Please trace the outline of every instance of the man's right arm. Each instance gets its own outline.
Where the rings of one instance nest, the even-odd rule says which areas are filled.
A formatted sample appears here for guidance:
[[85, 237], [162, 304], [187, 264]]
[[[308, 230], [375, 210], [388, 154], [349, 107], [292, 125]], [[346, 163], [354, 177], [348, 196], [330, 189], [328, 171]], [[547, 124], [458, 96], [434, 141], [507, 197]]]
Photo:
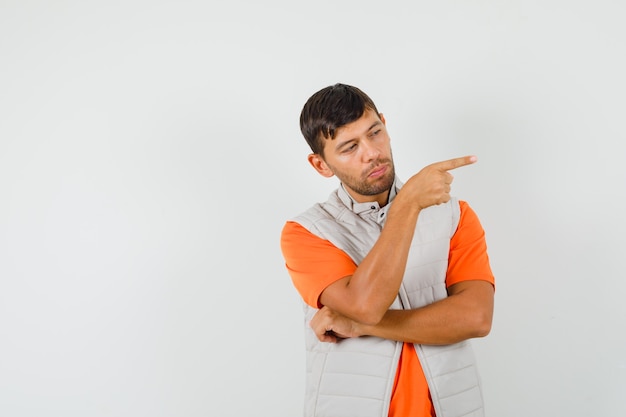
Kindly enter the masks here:
[[368, 254], [357, 268], [353, 275], [342, 278], [332, 283], [321, 293], [320, 300], [321, 304], [357, 322], [369, 325], [375, 325], [382, 319], [397, 295], [404, 273], [410, 247], [419, 213], [424, 208], [449, 201], [450, 184], [453, 178], [447, 171], [476, 162], [476, 157], [468, 156], [437, 163], [427, 166], [407, 181], [397, 195], [388, 213], [388, 217], [379, 238]]

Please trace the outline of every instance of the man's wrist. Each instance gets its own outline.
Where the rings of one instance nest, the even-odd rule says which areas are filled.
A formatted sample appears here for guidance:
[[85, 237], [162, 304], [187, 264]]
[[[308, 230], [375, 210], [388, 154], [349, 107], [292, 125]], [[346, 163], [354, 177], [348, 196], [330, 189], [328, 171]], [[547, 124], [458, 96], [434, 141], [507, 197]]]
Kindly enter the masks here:
[[367, 336], [371, 336], [371, 330], [373, 327], [372, 325], [364, 324], [365, 323], [354, 322], [352, 327], [354, 336], [356, 337]]

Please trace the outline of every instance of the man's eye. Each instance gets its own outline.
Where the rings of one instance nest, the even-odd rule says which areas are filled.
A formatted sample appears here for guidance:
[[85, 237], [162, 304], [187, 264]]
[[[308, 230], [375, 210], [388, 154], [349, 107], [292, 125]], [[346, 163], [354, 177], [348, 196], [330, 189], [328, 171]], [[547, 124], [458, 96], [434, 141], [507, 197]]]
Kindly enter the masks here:
[[344, 148], [343, 153], [347, 153], [352, 151], [356, 149], [357, 145], [356, 144], [352, 144], [348, 147]]
[[372, 136], [375, 136], [379, 134], [380, 133], [382, 129], [379, 129], [375, 131], [372, 133]]

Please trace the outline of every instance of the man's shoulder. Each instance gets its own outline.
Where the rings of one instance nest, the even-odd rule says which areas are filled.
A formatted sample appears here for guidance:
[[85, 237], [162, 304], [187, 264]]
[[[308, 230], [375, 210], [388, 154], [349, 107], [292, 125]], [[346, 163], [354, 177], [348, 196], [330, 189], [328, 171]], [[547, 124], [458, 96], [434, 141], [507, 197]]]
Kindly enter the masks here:
[[289, 221], [295, 222], [310, 230], [317, 223], [321, 221], [336, 221], [340, 214], [347, 209], [342, 203], [337, 194], [337, 191], [334, 191], [325, 202], [319, 202], [314, 204], [304, 211], [288, 220]]

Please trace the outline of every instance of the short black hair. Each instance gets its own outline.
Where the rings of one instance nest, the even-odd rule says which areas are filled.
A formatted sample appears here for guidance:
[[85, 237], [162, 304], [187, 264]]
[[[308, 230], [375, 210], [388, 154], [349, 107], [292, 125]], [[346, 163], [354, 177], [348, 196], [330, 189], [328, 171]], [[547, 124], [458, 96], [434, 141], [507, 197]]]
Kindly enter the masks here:
[[356, 87], [338, 83], [319, 90], [308, 99], [301, 112], [300, 119], [300, 128], [303, 135], [313, 152], [323, 157], [324, 139], [334, 139], [336, 132], [339, 128], [357, 120], [363, 115], [366, 110], [373, 110], [379, 115], [377, 108], [369, 96]]

